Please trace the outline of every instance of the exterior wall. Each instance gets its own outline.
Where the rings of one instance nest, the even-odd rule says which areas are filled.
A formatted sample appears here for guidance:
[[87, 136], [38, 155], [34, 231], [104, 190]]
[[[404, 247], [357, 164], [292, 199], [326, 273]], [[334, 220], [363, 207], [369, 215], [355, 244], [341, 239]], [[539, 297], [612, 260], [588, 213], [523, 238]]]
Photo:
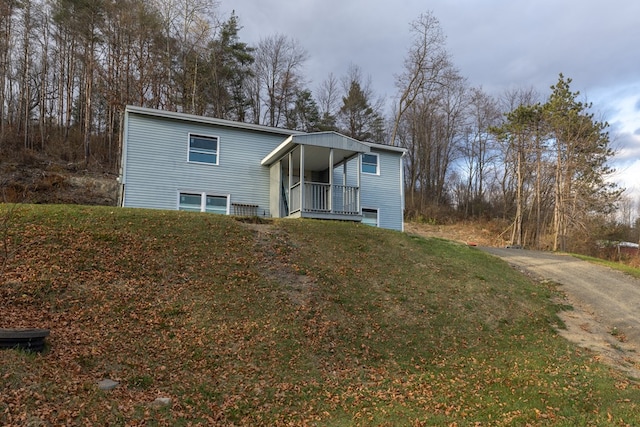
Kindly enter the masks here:
[[[190, 121], [176, 120], [129, 112], [126, 119], [123, 174], [124, 193], [123, 206], [177, 210], [179, 192], [205, 192], [212, 195], [230, 196], [230, 203], [258, 204], [258, 215], [269, 214], [269, 187], [270, 177], [269, 168], [260, 165], [261, 159], [285, 139], [284, 135], [271, 134]], [[189, 133], [219, 137], [218, 165], [187, 163]]]
[[280, 217], [284, 214], [280, 212], [281, 208], [282, 174], [281, 162], [275, 162], [270, 168], [270, 209], [272, 217]]
[[[379, 175], [361, 173], [361, 208], [378, 209], [378, 227], [403, 231], [404, 200], [402, 172], [402, 154], [398, 152], [392, 152], [374, 149], [370, 152], [378, 154], [379, 166]], [[357, 185], [357, 159], [353, 159], [347, 163], [347, 185]], [[341, 185], [344, 181], [342, 169], [338, 168], [334, 173], [334, 182]]]
[[378, 209], [378, 227], [393, 229], [403, 232], [404, 199], [403, 201], [402, 164], [402, 158], [401, 153], [389, 152], [372, 149], [372, 153], [378, 154], [379, 164], [379, 175], [361, 173], [361, 206], [364, 208]]

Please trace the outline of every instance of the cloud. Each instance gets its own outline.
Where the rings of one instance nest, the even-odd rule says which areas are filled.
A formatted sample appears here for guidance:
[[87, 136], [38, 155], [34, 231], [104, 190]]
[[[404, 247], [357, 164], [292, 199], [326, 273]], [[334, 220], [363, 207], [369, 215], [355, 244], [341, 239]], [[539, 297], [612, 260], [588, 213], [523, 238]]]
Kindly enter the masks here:
[[243, 28], [239, 34], [243, 41], [255, 45], [260, 38], [279, 33], [295, 38], [310, 53], [305, 72], [313, 91], [331, 72], [338, 78], [345, 74], [351, 64], [358, 65], [365, 76], [371, 76], [374, 93], [392, 98], [395, 91], [394, 76], [402, 71], [404, 57], [411, 42], [409, 23], [430, 10], [437, 17], [447, 38], [447, 48], [455, 64], [471, 85], [476, 86], [497, 97], [507, 90], [533, 88], [546, 98], [550, 93], [550, 86], [556, 83], [560, 72], [572, 79], [572, 90], [581, 92], [586, 99], [593, 102], [593, 109], [598, 120], [609, 121], [611, 139], [618, 153], [614, 161], [626, 169], [623, 179], [631, 180], [640, 175], [640, 138], [640, 77], [638, 63], [640, 1], [626, 0], [538, 0], [529, 2], [508, 0], [432, 0], [426, 3], [422, 0], [307, 0], [295, 2], [288, 0], [222, 0], [221, 9], [229, 13], [234, 8]]

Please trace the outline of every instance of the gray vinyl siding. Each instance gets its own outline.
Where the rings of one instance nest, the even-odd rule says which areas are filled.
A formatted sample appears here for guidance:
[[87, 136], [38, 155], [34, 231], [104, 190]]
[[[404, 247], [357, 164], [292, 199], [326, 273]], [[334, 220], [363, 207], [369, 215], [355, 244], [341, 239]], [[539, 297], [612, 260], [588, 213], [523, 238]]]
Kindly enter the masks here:
[[[125, 186], [123, 206], [163, 209], [178, 209], [178, 192], [205, 192], [212, 195], [230, 195], [230, 203], [243, 203], [259, 205], [258, 214], [269, 213], [269, 168], [260, 165], [261, 159], [285, 139], [286, 135], [271, 134], [190, 121], [177, 120], [132, 113], [127, 115], [123, 182]], [[218, 165], [191, 163], [187, 162], [189, 134], [219, 137]]]
[[403, 214], [404, 208], [402, 195], [401, 174], [401, 153], [372, 150], [372, 153], [379, 154], [379, 175], [365, 174], [361, 174], [361, 206], [364, 208], [378, 209], [378, 227], [403, 231]]
[[[378, 227], [403, 231], [403, 225], [404, 203], [402, 185], [402, 153], [372, 149], [372, 153], [378, 154], [379, 164], [379, 175], [361, 173], [361, 208], [378, 209]], [[354, 158], [347, 164], [347, 185], [357, 185], [357, 162]], [[341, 185], [343, 181], [342, 167], [334, 172], [334, 182]]]

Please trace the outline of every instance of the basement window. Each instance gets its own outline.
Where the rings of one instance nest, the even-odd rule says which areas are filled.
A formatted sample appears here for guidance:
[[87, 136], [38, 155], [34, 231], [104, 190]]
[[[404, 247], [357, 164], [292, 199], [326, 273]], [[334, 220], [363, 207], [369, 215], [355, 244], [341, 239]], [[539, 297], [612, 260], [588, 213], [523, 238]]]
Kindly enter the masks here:
[[366, 208], [362, 208], [362, 215], [363, 217], [361, 222], [364, 224], [377, 227], [378, 225], [378, 210], [376, 209]]
[[212, 195], [205, 193], [186, 193], [181, 192], [179, 195], [179, 200], [178, 209], [180, 210], [198, 212], [204, 212], [220, 214], [229, 214], [229, 196]]

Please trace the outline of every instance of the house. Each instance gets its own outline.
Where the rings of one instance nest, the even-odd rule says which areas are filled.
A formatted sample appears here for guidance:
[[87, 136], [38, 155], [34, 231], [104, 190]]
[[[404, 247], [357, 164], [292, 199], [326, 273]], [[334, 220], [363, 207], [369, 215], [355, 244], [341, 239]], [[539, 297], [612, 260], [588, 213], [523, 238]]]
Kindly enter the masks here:
[[235, 215], [254, 215], [281, 218], [309, 218], [357, 221], [389, 229], [402, 230], [404, 205], [403, 178], [403, 148], [358, 141], [335, 132], [308, 133], [180, 113], [128, 106], [124, 115], [119, 204], [124, 207], [132, 207], [196, 211]]

